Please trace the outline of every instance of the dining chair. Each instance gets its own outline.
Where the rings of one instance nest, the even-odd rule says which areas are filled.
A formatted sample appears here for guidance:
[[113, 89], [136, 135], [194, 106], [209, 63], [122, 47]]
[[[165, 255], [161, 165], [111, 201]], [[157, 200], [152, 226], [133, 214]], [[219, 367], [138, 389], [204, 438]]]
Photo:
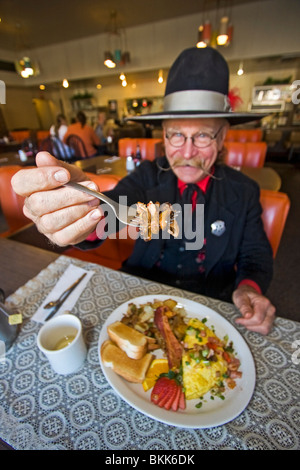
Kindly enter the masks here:
[[66, 141], [66, 145], [72, 149], [73, 153], [73, 159], [77, 159], [76, 160], [84, 158], [88, 158], [88, 154], [84, 143], [82, 139], [78, 136], [74, 134], [70, 134], [67, 138]]
[[290, 208], [290, 200], [287, 194], [282, 192], [260, 189], [260, 200], [263, 211], [262, 214], [262, 218], [265, 231], [272, 248], [274, 258], [276, 257], [286, 222]]
[[39, 147], [39, 151], [46, 151], [53, 155], [54, 155], [54, 150], [53, 141], [51, 137], [49, 136], [45, 137], [47, 138], [42, 139], [42, 140], [39, 144], [38, 149]]

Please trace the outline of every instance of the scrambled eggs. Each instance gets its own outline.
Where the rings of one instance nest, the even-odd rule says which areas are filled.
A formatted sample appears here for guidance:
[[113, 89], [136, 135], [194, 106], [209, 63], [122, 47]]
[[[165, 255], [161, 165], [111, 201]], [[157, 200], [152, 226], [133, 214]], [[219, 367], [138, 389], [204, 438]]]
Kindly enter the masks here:
[[223, 352], [222, 341], [202, 322], [196, 319], [191, 319], [188, 323], [188, 325], [184, 339], [184, 353], [182, 358], [183, 384], [186, 399], [192, 399], [199, 398], [215, 387], [217, 389], [222, 387], [222, 381], [224, 376], [227, 372], [228, 365], [222, 356]]

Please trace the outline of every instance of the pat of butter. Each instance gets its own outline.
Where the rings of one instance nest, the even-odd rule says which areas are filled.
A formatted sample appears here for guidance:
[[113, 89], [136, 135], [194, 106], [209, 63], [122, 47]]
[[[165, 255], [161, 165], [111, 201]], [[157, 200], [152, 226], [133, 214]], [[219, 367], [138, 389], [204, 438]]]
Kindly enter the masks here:
[[12, 325], [16, 325], [22, 323], [22, 314], [11, 314], [13, 315], [9, 315], [8, 320], [9, 324]]

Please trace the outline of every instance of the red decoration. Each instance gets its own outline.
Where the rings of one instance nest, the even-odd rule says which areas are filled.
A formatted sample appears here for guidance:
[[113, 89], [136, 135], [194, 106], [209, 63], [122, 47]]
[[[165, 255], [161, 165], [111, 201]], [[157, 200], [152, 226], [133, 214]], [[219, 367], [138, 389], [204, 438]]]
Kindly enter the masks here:
[[234, 111], [239, 105], [243, 103], [243, 101], [239, 95], [239, 91], [238, 88], [234, 88], [230, 90], [229, 89], [228, 97], [230, 104], [232, 110]]

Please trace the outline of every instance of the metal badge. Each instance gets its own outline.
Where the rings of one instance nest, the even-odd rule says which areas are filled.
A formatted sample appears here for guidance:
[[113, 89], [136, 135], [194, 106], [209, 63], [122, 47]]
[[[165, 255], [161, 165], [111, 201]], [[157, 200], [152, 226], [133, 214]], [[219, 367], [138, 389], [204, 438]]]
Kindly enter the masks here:
[[211, 232], [213, 235], [220, 236], [224, 233], [226, 229], [225, 224], [225, 222], [221, 220], [217, 220], [211, 224]]

